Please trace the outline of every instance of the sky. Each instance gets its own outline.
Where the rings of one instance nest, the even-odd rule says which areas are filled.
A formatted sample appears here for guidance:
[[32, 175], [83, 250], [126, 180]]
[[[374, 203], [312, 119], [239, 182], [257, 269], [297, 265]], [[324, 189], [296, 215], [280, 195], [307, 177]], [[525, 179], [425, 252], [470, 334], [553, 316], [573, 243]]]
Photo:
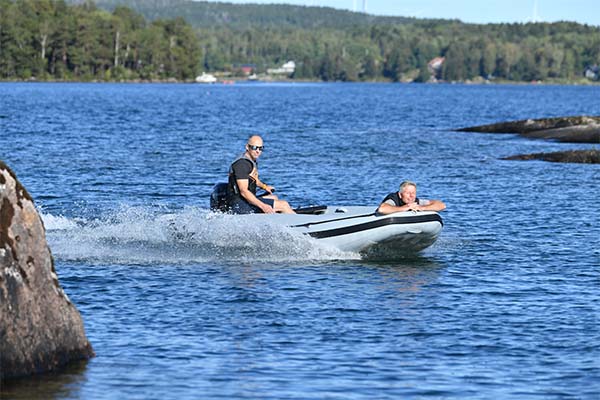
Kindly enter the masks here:
[[381, 15], [404, 16], [423, 18], [459, 19], [467, 23], [534, 22], [553, 22], [562, 20], [573, 21], [585, 24], [600, 26], [600, 0], [595, 0], [218, 0], [222, 2], [239, 3], [258, 3], [262, 4], [277, 3], [311, 6], [323, 6], [356, 11], [363, 11], [363, 2], [366, 2], [366, 11], [370, 14]]

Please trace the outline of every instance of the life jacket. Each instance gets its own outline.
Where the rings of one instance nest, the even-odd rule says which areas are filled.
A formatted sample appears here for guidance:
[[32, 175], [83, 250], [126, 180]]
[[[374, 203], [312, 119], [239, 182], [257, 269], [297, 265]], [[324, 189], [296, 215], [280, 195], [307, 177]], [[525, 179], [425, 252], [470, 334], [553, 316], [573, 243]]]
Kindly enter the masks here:
[[[382, 202], [383, 203], [387, 201], [388, 200], [392, 200], [395, 204], [395, 205], [399, 207], [407, 204], [402, 201], [402, 200], [398, 192], [394, 192], [387, 195]], [[415, 197], [415, 201], [418, 205], [419, 203], [419, 199]]]
[[246, 160], [252, 164], [252, 170], [249, 175], [248, 185], [248, 189], [254, 194], [256, 194], [256, 181], [258, 178], [258, 171], [256, 162], [248, 157], [243, 153], [235, 159], [231, 164], [229, 170], [227, 193], [227, 201], [230, 205], [238, 201], [243, 200], [240, 194], [240, 191], [236, 181], [236, 177], [234, 176], [233, 165], [240, 160]]

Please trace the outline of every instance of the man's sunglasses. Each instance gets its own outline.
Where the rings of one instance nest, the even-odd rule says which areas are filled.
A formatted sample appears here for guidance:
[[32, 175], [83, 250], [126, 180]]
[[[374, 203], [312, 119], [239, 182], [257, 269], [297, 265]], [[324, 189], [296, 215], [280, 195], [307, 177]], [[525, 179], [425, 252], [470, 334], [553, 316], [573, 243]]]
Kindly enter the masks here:
[[248, 145], [249, 149], [256, 151], [257, 150], [262, 151], [264, 150], [264, 146], [250, 145]]

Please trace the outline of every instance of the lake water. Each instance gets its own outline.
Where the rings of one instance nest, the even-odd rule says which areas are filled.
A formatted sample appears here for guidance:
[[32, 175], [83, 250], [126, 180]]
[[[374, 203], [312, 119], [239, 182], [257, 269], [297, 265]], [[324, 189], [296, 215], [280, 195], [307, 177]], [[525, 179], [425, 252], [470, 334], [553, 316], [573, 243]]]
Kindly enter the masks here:
[[[242, 84], [215, 86], [151, 84], [84, 84], [0, 83], [0, 157], [11, 167], [35, 199], [43, 217], [60, 282], [81, 313], [97, 357], [61, 372], [3, 385], [1, 399], [391, 399], [406, 398], [599, 399], [600, 393], [600, 166], [500, 160], [505, 156], [591, 147], [586, 145], [527, 140], [517, 136], [453, 132], [456, 128], [506, 120], [600, 113], [599, 87], [364, 84]], [[416, 257], [381, 261], [363, 260], [356, 254], [338, 252], [269, 226], [253, 226], [208, 213], [208, 197], [214, 183], [225, 180], [229, 163], [242, 151], [248, 134], [262, 133], [266, 148], [260, 160], [261, 177], [294, 206], [317, 204], [374, 206], [405, 178], [418, 182], [420, 197], [445, 200], [444, 229], [437, 243]], [[193, 237], [179, 241], [170, 234], [174, 225], [194, 232]]]

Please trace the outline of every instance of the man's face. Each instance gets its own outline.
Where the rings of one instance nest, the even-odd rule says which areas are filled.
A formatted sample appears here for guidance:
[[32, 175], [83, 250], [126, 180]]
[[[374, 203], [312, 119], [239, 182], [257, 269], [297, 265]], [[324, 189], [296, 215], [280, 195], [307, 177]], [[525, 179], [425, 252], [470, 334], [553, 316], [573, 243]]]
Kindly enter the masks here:
[[246, 147], [248, 152], [253, 160], [255, 160], [259, 158], [262, 153], [263, 149], [263, 141], [260, 139], [252, 139], [247, 143]]
[[415, 187], [411, 185], [406, 185], [402, 190], [400, 194], [400, 196], [403, 202], [407, 204], [415, 202], [416, 198], [416, 187]]

